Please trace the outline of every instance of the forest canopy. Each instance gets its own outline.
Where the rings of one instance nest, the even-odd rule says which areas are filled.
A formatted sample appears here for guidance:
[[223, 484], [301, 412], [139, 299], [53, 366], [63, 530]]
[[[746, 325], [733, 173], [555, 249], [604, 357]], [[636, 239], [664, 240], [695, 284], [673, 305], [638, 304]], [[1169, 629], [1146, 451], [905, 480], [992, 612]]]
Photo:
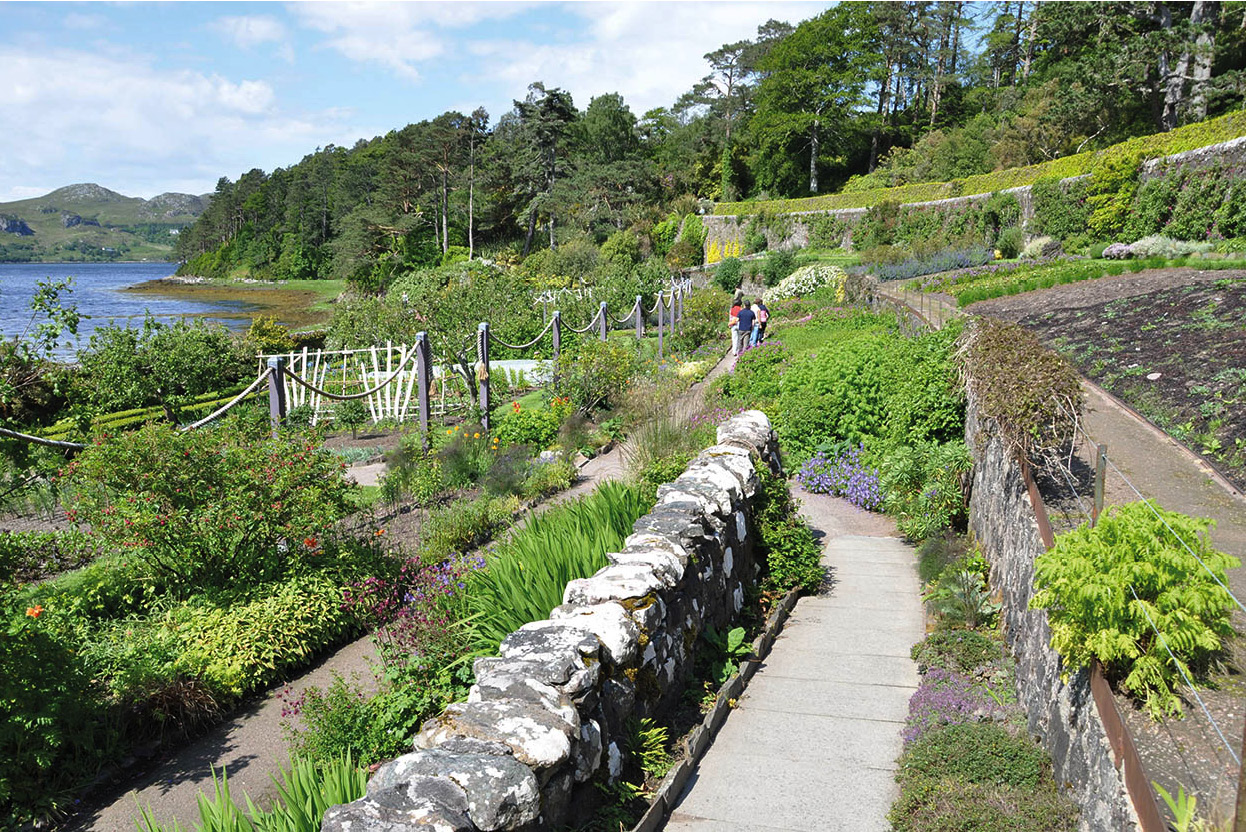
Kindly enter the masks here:
[[674, 267], [700, 257], [676, 243], [680, 218], [706, 207], [707, 201], [792, 197], [958, 178], [1041, 162], [1192, 123], [1240, 108], [1246, 93], [1246, 2], [1029, 2], [845, 2], [798, 24], [770, 20], [758, 27], [756, 38], [723, 45], [705, 56], [707, 74], [674, 102], [639, 115], [616, 93], [594, 97], [582, 111], [567, 91], [537, 81], [494, 123], [486, 111], [449, 112], [346, 147], [320, 147], [296, 164], [267, 173], [256, 168], [232, 180], [222, 176], [206, 213], [177, 240], [182, 273], [221, 278], [243, 275], [262, 279], [343, 278], [362, 291], [380, 292], [409, 271], [485, 255], [507, 263], [570, 245], [570, 270], [577, 241], [595, 248], [613, 237], [633, 261], [657, 253]]

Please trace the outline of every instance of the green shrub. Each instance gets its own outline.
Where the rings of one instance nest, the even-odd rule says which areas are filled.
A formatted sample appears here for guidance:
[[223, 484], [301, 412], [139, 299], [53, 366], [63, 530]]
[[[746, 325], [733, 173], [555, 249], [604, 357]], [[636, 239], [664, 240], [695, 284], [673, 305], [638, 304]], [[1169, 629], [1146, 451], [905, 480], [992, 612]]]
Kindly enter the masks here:
[[407, 752], [413, 732], [396, 736], [387, 722], [380, 720], [384, 702], [378, 695], [334, 672], [331, 682], [324, 688], [310, 686], [294, 697], [288, 690], [282, 693], [285, 734], [292, 754], [316, 761], [326, 761], [345, 753], [366, 766]]
[[1233, 633], [1229, 615], [1233, 605], [1225, 589], [1226, 571], [1239, 565], [1238, 559], [1212, 549], [1205, 537], [1211, 521], [1192, 518], [1140, 502], [1110, 509], [1093, 529], [1086, 525], [1058, 537], [1055, 546], [1035, 560], [1035, 592], [1029, 607], [1047, 609], [1052, 632], [1051, 645], [1062, 657], [1066, 671], [1081, 668], [1098, 659], [1110, 678], [1143, 703], [1152, 717], [1181, 713], [1180, 701], [1173, 691], [1183, 675], [1193, 678], [1206, 671], [1209, 661], [1221, 650], [1222, 640]]
[[927, 732], [906, 748], [898, 763], [897, 780], [949, 778], [975, 784], [1036, 789], [1045, 778], [1050, 778], [1050, 762], [1046, 753], [1027, 737], [1015, 735], [1003, 726], [990, 722], [954, 724]]
[[568, 398], [578, 411], [587, 415], [597, 409], [608, 409], [619, 403], [630, 382], [641, 371], [634, 346], [589, 340], [582, 343], [575, 355], [564, 353], [559, 357], [553, 389], [556, 396]]
[[979, 632], [968, 629], [947, 629], [934, 632], [911, 648], [911, 658], [918, 664], [919, 672], [934, 668], [944, 669], [968, 675], [981, 665], [1001, 660], [1002, 644]]
[[518, 498], [512, 495], [497, 497], [484, 496], [474, 499], [461, 499], [431, 511], [423, 523], [424, 537], [420, 547], [421, 556], [426, 562], [441, 559], [454, 552], [467, 552], [489, 540], [500, 527], [510, 522], [518, 508]]
[[944, 444], [928, 442], [896, 447], [884, 455], [879, 465], [887, 513], [896, 516], [899, 529], [910, 541], [922, 541], [954, 525], [963, 525], [966, 519], [965, 482], [974, 462], [964, 441], [952, 441]]
[[558, 506], [530, 519], [522, 530], [499, 545], [487, 558], [485, 568], [470, 577], [464, 604], [476, 647], [493, 652], [504, 637], [526, 623], [548, 618], [551, 610], [561, 604], [566, 585], [571, 579], [588, 577], [607, 564], [606, 554], [620, 549], [636, 520], [651, 506], [637, 487], [606, 481], [593, 495], [574, 503]]
[[775, 287], [785, 278], [793, 272], [796, 267], [796, 258], [794, 253], [787, 249], [779, 249], [768, 252], [762, 266], [762, 275], [764, 284], [768, 287]]
[[730, 295], [718, 289], [695, 289], [684, 299], [684, 317], [681, 323], [681, 329], [671, 338], [672, 349], [682, 355], [691, 353], [705, 345], [727, 341], [727, 323], [731, 300]]
[[732, 292], [740, 286], [742, 279], [742, 265], [740, 260], [734, 257], [730, 257], [721, 261], [713, 271], [713, 281], [715, 286], [726, 292]]
[[546, 449], [555, 441], [563, 421], [569, 416], [573, 409], [570, 400], [556, 398], [543, 407], [523, 408], [518, 401], [513, 402], [511, 408], [504, 410], [504, 416], [493, 424], [491, 432], [504, 445], [519, 444], [528, 445], [538, 449]]
[[530, 468], [521, 488], [520, 497], [526, 500], [540, 499], [562, 491], [570, 487], [578, 472], [578, 468], [564, 455], [553, 460], [536, 462]]
[[335, 403], [332, 420], [336, 428], [351, 430], [352, 438], [356, 437], [358, 429], [370, 422], [371, 416], [367, 408], [361, 400], [354, 399]]
[[301, 543], [320, 538], [351, 510], [351, 485], [344, 480], [341, 466], [333, 455], [304, 438], [253, 438], [228, 429], [181, 432], [166, 425], [153, 425], [94, 443], [66, 468], [71, 491], [69, 517], [88, 523], [102, 542], [140, 562], [158, 579], [187, 590], [275, 578], [289, 565], [297, 564], [312, 550]]
[[787, 482], [780, 476], [772, 474], [764, 466], [759, 471], [761, 484], [755, 502], [755, 522], [759, 538], [759, 554], [764, 566], [761, 587], [764, 592], [780, 596], [797, 587], [811, 593], [818, 591], [826, 576], [821, 563], [822, 549], [797, 511], [799, 504], [791, 495]]
[[[9, 829], [27, 826], [37, 818], [61, 808], [69, 793], [91, 778], [115, 744], [114, 727], [108, 720], [104, 694], [78, 655], [74, 642], [56, 636], [45, 624], [43, 607], [30, 606], [26, 613], [15, 613], [5, 625], [4, 639], [0, 641], [0, 725], [0, 824]], [[0, 596], [9, 611], [14, 601], [6, 593]]]
[[278, 680], [285, 672], [308, 661], [315, 653], [352, 632], [356, 622], [353, 616], [343, 611], [341, 586], [327, 577], [313, 575], [298, 577], [279, 584], [254, 589], [252, 599], [239, 600], [224, 598], [219, 603], [192, 601], [172, 610], [165, 616], [169, 627], [175, 630], [183, 648], [177, 664], [189, 674], [203, 681], [224, 697], [238, 697]]
[[1024, 241], [1024, 232], [1019, 228], [1014, 226], [1003, 230], [996, 242], [1000, 256], [1005, 259], [1016, 259], [1021, 252]]
[[988, 564], [976, 549], [945, 568], [923, 597], [923, 601], [933, 613], [938, 615], [941, 626], [975, 628], [992, 626], [1001, 606], [992, 600], [988, 582]]
[[785, 448], [795, 461], [803, 461], [821, 444], [830, 440], [858, 441], [883, 434], [887, 419], [888, 363], [884, 357], [896, 347], [896, 338], [880, 333], [864, 332], [844, 339], [833, 346], [791, 363], [782, 379], [778, 406], [779, 412], [776, 429]]

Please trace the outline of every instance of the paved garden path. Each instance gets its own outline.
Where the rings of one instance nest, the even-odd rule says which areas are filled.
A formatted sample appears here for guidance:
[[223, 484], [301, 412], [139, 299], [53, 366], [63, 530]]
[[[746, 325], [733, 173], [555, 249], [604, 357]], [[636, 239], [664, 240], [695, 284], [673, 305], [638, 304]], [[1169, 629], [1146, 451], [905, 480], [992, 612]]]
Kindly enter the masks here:
[[924, 637], [924, 618], [913, 549], [897, 538], [890, 519], [860, 511], [840, 499], [794, 490], [804, 503], [802, 513], [815, 531], [821, 533], [829, 582], [822, 593], [800, 599], [770, 652], [699, 765], [669, 819], [666, 831], [791, 830], [888, 830], [886, 814], [898, 793], [894, 773], [909, 699], [920, 680], [909, 649]]
[[[172, 827], [174, 817], [182, 828], [197, 826], [199, 817], [196, 796], [201, 791], [213, 795], [210, 766], [227, 768], [231, 794], [240, 800], [244, 792], [265, 808], [277, 794], [269, 777], [288, 761], [282, 714], [282, 692], [288, 689], [294, 696], [311, 686], [326, 687], [336, 674], [369, 687], [375, 685], [372, 668], [375, 658], [371, 637], [364, 637], [327, 656], [313, 669], [286, 684], [277, 685], [236, 711], [230, 719], [201, 738], [149, 760], [133, 760], [122, 768], [121, 783], [109, 790], [103, 790], [92, 805], [69, 820], [67, 827], [73, 830], [112, 831], [138, 831], [138, 803], [151, 806], [157, 819], [163, 826]], [[553, 500], [562, 501], [590, 492], [602, 482], [623, 477], [624, 468], [618, 447], [583, 464], [578, 482]], [[685, 402], [700, 403], [707, 381], [734, 366], [733, 357], [724, 357], [705, 380], [684, 395]], [[376, 483], [376, 466], [360, 468], [359, 483]]]

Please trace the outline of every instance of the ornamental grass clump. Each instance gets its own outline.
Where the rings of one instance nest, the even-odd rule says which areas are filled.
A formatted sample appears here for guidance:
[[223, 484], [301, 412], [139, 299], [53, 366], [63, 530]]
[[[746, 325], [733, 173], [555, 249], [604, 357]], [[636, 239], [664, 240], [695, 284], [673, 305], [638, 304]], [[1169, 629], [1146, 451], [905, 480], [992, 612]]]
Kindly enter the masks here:
[[1035, 559], [1035, 590], [1029, 608], [1047, 608], [1052, 646], [1062, 657], [1066, 673], [1100, 661], [1108, 677], [1141, 702], [1152, 718], [1182, 714], [1181, 703], [1174, 690], [1186, 678], [1193, 680], [1205, 675], [1222, 648], [1222, 641], [1233, 634], [1230, 618], [1233, 603], [1227, 590], [1226, 570], [1240, 566], [1239, 559], [1213, 549], [1205, 538], [1212, 521], [1166, 511], [1145, 501], [1113, 508], [1092, 528], [1087, 525], [1057, 537], [1055, 546]]
[[870, 511], [877, 511], [883, 506], [884, 496], [878, 468], [862, 464], [863, 443], [837, 452], [816, 452], [802, 467], [797, 477], [802, 486], [811, 492], [842, 497], [859, 508]]

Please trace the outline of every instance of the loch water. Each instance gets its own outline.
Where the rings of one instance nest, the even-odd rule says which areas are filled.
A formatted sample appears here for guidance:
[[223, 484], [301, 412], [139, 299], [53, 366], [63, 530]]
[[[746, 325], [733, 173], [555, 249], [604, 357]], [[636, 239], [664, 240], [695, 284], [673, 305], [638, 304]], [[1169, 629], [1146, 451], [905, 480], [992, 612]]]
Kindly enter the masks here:
[[111, 325], [140, 327], [147, 313], [165, 323], [190, 315], [204, 317], [234, 329], [245, 328], [250, 322], [244, 318], [220, 318], [220, 314], [245, 312], [252, 306], [242, 302], [219, 302], [207, 303], [145, 293], [141, 295], [123, 292], [124, 288], [152, 280], [172, 276], [177, 264], [157, 262], [141, 263], [0, 263], [0, 333], [6, 340], [32, 328], [29, 305], [41, 281], [58, 281], [72, 277], [72, 291], [61, 295], [62, 306], [76, 306], [81, 318], [76, 341], [65, 335], [56, 352], [58, 358], [71, 360], [79, 347], [88, 347], [92, 333], [96, 328]]

